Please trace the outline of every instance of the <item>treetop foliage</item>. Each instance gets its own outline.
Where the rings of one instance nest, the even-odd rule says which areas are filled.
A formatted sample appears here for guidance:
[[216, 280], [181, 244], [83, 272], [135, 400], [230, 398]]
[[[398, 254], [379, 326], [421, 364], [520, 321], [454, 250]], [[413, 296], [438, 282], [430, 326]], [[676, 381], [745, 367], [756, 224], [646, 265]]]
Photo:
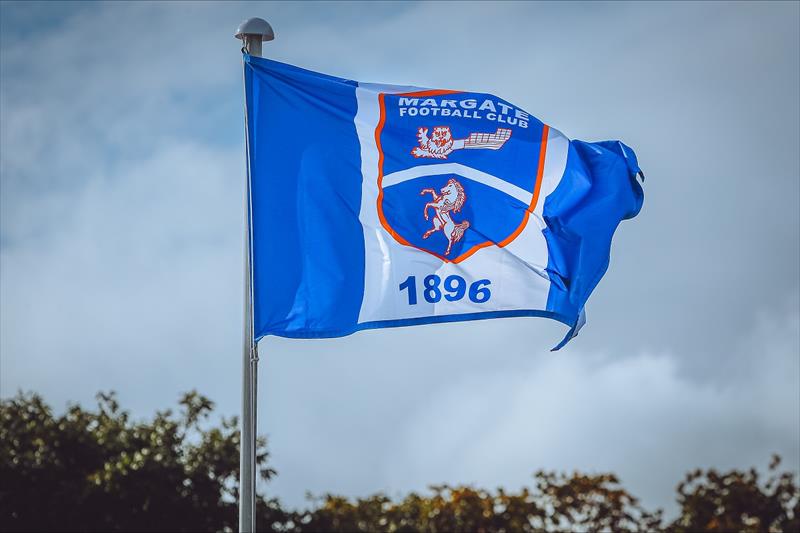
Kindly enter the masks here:
[[[98, 393], [96, 408], [89, 410], [73, 404], [59, 417], [37, 394], [22, 394], [0, 401], [0, 531], [237, 531], [239, 436], [237, 418], [221, 418], [216, 425], [209, 423], [214, 404], [194, 390], [181, 396], [178, 411], [158, 411], [151, 420], [137, 421], [121, 409], [114, 393]], [[780, 460], [775, 456], [767, 479], [762, 482], [756, 470], [721, 472], [712, 469], [691, 471], [677, 487], [680, 516], [666, 523], [660, 510], [648, 511], [610, 474], [591, 475], [536, 472], [532, 486], [513, 493], [501, 488], [491, 491], [465, 486], [431, 486], [428, 494], [411, 493], [398, 502], [382, 494], [354, 500], [330, 494], [312, 499], [308, 510], [285, 510], [276, 499], [257, 498], [257, 523], [259, 531], [301, 532], [320, 531], [452, 532], [603, 531], [800, 531], [800, 490], [792, 472], [779, 472]], [[266, 482], [276, 474], [269, 466], [265, 439], [259, 439], [257, 447], [259, 474]]]

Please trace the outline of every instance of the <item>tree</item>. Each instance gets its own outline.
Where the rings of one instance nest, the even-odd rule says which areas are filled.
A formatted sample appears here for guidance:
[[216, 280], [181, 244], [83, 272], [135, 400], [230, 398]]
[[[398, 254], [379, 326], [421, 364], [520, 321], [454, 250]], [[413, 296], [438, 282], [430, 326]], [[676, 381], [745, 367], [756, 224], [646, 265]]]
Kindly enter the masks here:
[[678, 486], [678, 502], [681, 506], [681, 516], [671, 524], [669, 530], [676, 532], [712, 531], [785, 531], [800, 532], [800, 489], [794, 480], [794, 475], [788, 472], [779, 473], [780, 457], [774, 455], [769, 467], [770, 476], [765, 483], [759, 483], [759, 473], [754, 469], [743, 471], [735, 470], [721, 474], [713, 469], [707, 471], [697, 470], [690, 472]]
[[[239, 436], [236, 418], [222, 418], [216, 427], [207, 423], [214, 403], [194, 391], [182, 396], [178, 414], [168, 410], [156, 413], [152, 420], [135, 421], [119, 406], [113, 394], [99, 394], [95, 411], [72, 406], [58, 418], [40, 396], [25, 393], [0, 402], [0, 531], [236, 531]], [[690, 472], [676, 490], [681, 516], [666, 525], [660, 511], [648, 511], [610, 474], [589, 475], [536, 472], [533, 487], [510, 493], [498, 487], [494, 492], [468, 486], [432, 486], [429, 494], [412, 493], [397, 502], [382, 494], [354, 500], [331, 494], [313, 500], [311, 509], [300, 511], [283, 510], [276, 500], [257, 499], [257, 529], [296, 533], [315, 531], [447, 532], [618, 531], [800, 531], [800, 490], [792, 473], [778, 471], [780, 460], [775, 457], [763, 484], [755, 470], [720, 473], [714, 470]], [[269, 467], [265, 441], [260, 439], [256, 450], [260, 477], [267, 481], [275, 474]]]
[[571, 475], [537, 472], [536, 477], [536, 490], [523, 489], [518, 493], [509, 493], [500, 488], [495, 492], [465, 487], [434, 486], [432, 496], [425, 497], [412, 493], [399, 503], [394, 503], [384, 495], [377, 495], [351, 503], [346, 499], [332, 495], [325, 496], [316, 508], [301, 515], [296, 531], [379, 531], [482, 532], [585, 531], [652, 531], [660, 527], [661, 512], [649, 513], [640, 507], [637, 500], [620, 487], [615, 477], [611, 475], [587, 476], [576, 473]]
[[[22, 395], [3, 401], [0, 410], [0, 529], [38, 531], [106, 531], [119, 530], [142, 531], [189, 531], [234, 530], [237, 524], [236, 509], [239, 437], [236, 418], [223, 419], [218, 427], [203, 429], [202, 424], [214, 407], [211, 401], [194, 391], [182, 396], [178, 415], [170, 410], [158, 412], [151, 421], [135, 422], [120, 408], [114, 394], [98, 394], [96, 412], [72, 405], [63, 416], [57, 417], [38, 395]], [[265, 443], [262, 438], [257, 448], [262, 479], [268, 479], [274, 474], [266, 465]], [[266, 517], [279, 512], [275, 503], [260, 501], [260, 509]]]

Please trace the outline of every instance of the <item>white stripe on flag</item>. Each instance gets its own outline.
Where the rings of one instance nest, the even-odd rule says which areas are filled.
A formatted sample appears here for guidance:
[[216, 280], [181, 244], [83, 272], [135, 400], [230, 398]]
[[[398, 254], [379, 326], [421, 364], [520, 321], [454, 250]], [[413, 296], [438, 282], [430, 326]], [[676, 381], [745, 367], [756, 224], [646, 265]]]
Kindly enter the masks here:
[[458, 163], [443, 163], [439, 164], [422, 165], [389, 174], [383, 177], [382, 186], [386, 188], [418, 177], [454, 173], [483, 184], [502, 192], [517, 199], [525, 205], [529, 205], [532, 199], [532, 193], [525, 190], [515, 185], [491, 175]]

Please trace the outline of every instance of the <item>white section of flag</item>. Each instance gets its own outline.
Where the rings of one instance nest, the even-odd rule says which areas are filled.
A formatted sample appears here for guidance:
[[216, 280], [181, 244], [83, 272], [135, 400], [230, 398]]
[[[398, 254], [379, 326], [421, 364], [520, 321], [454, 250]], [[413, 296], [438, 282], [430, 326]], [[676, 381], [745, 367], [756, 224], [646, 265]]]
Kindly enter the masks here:
[[382, 184], [384, 189], [408, 180], [428, 175], [455, 173], [500, 191], [517, 199], [525, 205], [529, 205], [532, 198], [532, 193], [501, 179], [473, 168], [457, 163], [445, 163], [441, 164], [422, 165], [389, 174], [383, 177]]

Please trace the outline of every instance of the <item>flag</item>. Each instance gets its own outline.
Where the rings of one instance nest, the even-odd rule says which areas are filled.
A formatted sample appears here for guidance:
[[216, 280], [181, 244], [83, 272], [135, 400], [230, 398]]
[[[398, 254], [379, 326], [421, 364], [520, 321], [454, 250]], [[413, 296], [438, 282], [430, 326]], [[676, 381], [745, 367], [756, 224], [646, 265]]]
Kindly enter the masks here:
[[643, 202], [636, 155], [620, 141], [576, 142], [508, 101], [489, 94], [355, 82], [244, 54], [248, 154], [250, 247], [254, 339], [270, 335], [295, 338], [339, 337], [364, 329], [505, 317], [538, 316], [558, 320], [571, 328], [558, 348], [576, 335], [584, 321], [584, 304], [608, 267], [612, 236], [620, 221], [637, 215]]

